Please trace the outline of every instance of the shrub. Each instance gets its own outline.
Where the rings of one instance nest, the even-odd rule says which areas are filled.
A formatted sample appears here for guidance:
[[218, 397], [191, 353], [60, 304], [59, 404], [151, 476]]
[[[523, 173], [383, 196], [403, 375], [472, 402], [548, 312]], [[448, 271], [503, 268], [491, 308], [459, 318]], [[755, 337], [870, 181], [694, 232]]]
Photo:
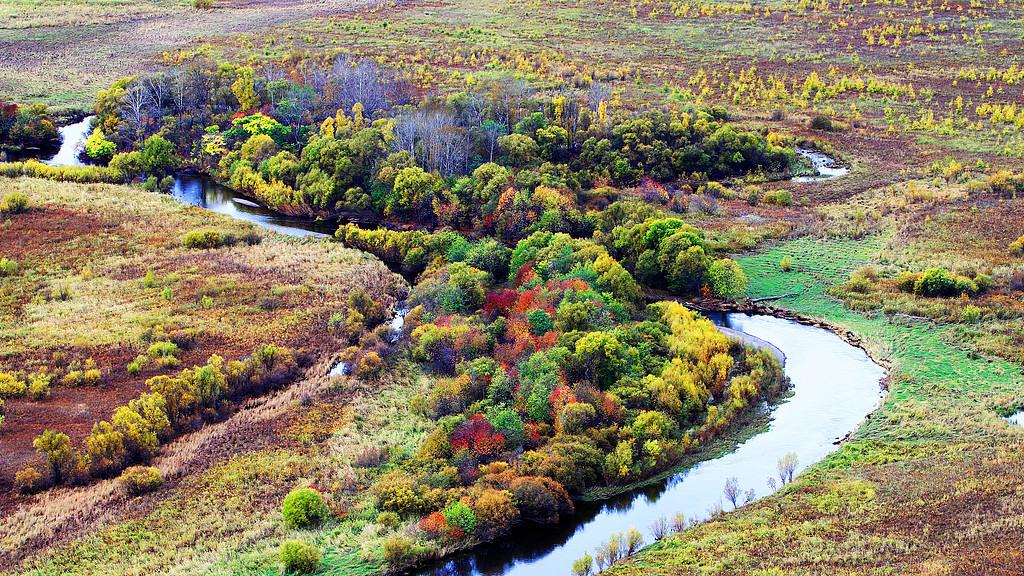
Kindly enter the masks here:
[[731, 299], [738, 299], [745, 294], [747, 286], [747, 278], [741, 267], [733, 259], [718, 259], [709, 266], [707, 274], [713, 294], [720, 298]]
[[460, 501], [456, 501], [448, 505], [442, 512], [445, 519], [445, 523], [449, 529], [449, 536], [455, 539], [470, 535], [475, 532], [477, 524], [477, 519], [472, 509], [466, 504]]
[[158, 489], [163, 483], [162, 473], [156, 468], [149, 466], [132, 466], [127, 468], [122, 472], [121, 477], [125, 490], [132, 495], [140, 495]]
[[961, 318], [962, 322], [972, 324], [981, 319], [982, 311], [979, 307], [972, 305], [966, 305], [961, 312]]
[[509, 486], [518, 504], [520, 512], [525, 519], [542, 523], [556, 523], [561, 515], [573, 513], [574, 509], [572, 501], [564, 487], [556, 481], [544, 477], [527, 476], [514, 479]]
[[918, 280], [921, 274], [908, 271], [899, 272], [896, 283], [899, 290], [904, 292], [913, 293]]
[[0, 259], [0, 277], [17, 275], [19, 267], [17, 262], [18, 261], [4, 257]]
[[400, 568], [414, 563], [423, 551], [421, 546], [418, 546], [414, 540], [405, 536], [393, 535], [385, 540], [383, 545], [384, 557], [388, 564], [393, 568]]
[[810, 127], [816, 130], [834, 132], [839, 130], [839, 126], [831, 117], [823, 115], [817, 115], [810, 120]]
[[15, 214], [26, 212], [29, 209], [30, 203], [28, 196], [23, 193], [17, 192], [6, 194], [0, 202], [0, 213]]
[[396, 513], [391, 511], [386, 511], [379, 514], [376, 519], [376, 523], [390, 530], [397, 529], [401, 522], [400, 516]]
[[475, 501], [473, 507], [478, 522], [477, 529], [486, 540], [506, 532], [515, 524], [519, 517], [519, 512], [514, 503], [511, 493], [502, 490], [486, 489]]
[[546, 311], [537, 309], [530, 312], [527, 317], [530, 333], [536, 336], [540, 336], [548, 332], [554, 328], [554, 324], [552, 318]]
[[1008, 248], [1011, 254], [1019, 256], [1024, 255], [1024, 236], [1021, 236], [1009, 244]]
[[788, 272], [792, 271], [793, 267], [793, 261], [788, 255], [782, 258], [779, 264], [780, 268], [783, 272]]
[[292, 527], [301, 528], [313, 526], [326, 519], [329, 515], [329, 511], [320, 493], [310, 488], [299, 488], [293, 490], [284, 498], [282, 506], [282, 513], [287, 524]]
[[101, 382], [102, 378], [102, 373], [98, 368], [94, 368], [83, 371], [83, 379], [85, 384], [91, 386], [97, 385]]
[[49, 397], [52, 379], [51, 375], [43, 373], [35, 373], [29, 375], [26, 393], [30, 397], [34, 399], [39, 400]]
[[769, 191], [764, 194], [763, 202], [767, 204], [779, 206], [790, 206], [794, 203], [793, 200], [792, 193], [788, 190], [772, 190], [774, 191]]
[[194, 9], [201, 10], [205, 10], [212, 9], [214, 5], [214, 0], [192, 0], [192, 5]]
[[296, 539], [283, 541], [279, 555], [286, 574], [309, 574], [320, 570], [322, 552], [318, 547]]
[[24, 494], [30, 494], [45, 487], [43, 476], [36, 468], [30, 466], [15, 472], [15, 487], [18, 492]]
[[26, 382], [17, 377], [16, 374], [0, 372], [0, 398], [9, 398], [20, 397], [26, 392], [27, 388]]
[[236, 242], [236, 238], [232, 234], [216, 229], [198, 229], [187, 232], [182, 238], [182, 243], [183, 247], [191, 249], [213, 249], [232, 245]]
[[917, 294], [928, 297], [943, 297], [956, 296], [962, 294], [973, 294], [978, 291], [978, 287], [971, 279], [961, 276], [957, 276], [942, 268], [932, 268], [927, 270], [916, 280], [913, 291]]
[[85, 149], [86, 153], [93, 161], [101, 163], [108, 163], [113, 157], [116, 152], [116, 144], [107, 139], [100, 127], [96, 127], [87, 139], [85, 145]]

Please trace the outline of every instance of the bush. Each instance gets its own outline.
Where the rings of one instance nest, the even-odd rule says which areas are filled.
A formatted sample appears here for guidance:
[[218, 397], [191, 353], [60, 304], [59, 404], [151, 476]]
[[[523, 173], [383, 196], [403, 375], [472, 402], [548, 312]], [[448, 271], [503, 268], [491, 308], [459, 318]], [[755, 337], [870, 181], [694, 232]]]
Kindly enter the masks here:
[[183, 247], [191, 249], [213, 249], [232, 245], [236, 242], [236, 238], [231, 234], [220, 230], [212, 229], [198, 229], [187, 232], [182, 238], [182, 243]]
[[24, 494], [30, 494], [45, 487], [43, 476], [36, 468], [30, 466], [15, 472], [15, 487], [18, 492]]
[[299, 488], [293, 490], [284, 498], [282, 506], [282, 513], [287, 524], [292, 527], [301, 528], [311, 527], [328, 518], [329, 511], [320, 493], [310, 488]]
[[0, 372], [0, 398], [10, 398], [19, 397], [26, 393], [27, 387], [26, 382], [14, 375], [16, 374]]
[[476, 515], [470, 507], [461, 501], [457, 501], [450, 504], [443, 510], [442, 514], [445, 519], [445, 523], [454, 534], [450, 534], [456, 538], [473, 534], [476, 531], [477, 521]]
[[793, 267], [793, 261], [788, 255], [782, 258], [779, 264], [780, 268], [783, 272], [788, 272], [792, 271]]
[[397, 513], [389, 511], [379, 513], [376, 520], [376, 523], [390, 530], [393, 530], [399, 527], [401, 523], [401, 518]]
[[285, 573], [292, 574], [308, 574], [316, 572], [320, 569], [322, 552], [318, 547], [299, 540], [292, 539], [284, 541], [281, 546], [279, 555], [280, 559], [284, 566]]
[[713, 294], [719, 298], [730, 299], [739, 299], [745, 294], [748, 280], [740, 265], [731, 259], [718, 259], [709, 266], [707, 274]]
[[6, 194], [0, 202], [0, 213], [15, 214], [26, 212], [29, 209], [30, 203], [28, 196], [23, 193], [17, 192]]
[[972, 324], [981, 319], [982, 311], [979, 307], [972, 305], [966, 305], [961, 312], [961, 320], [965, 323]]
[[1021, 236], [1009, 244], [1008, 248], [1011, 254], [1019, 256], [1024, 255], [1024, 236]]
[[384, 557], [388, 564], [393, 568], [400, 568], [414, 563], [419, 557], [423, 551], [422, 546], [418, 546], [414, 540], [405, 536], [393, 535], [385, 540], [383, 545]]
[[840, 127], [831, 117], [823, 115], [817, 115], [810, 120], [810, 127], [817, 130], [832, 132], [839, 131]]
[[149, 466], [132, 466], [125, 469], [120, 476], [127, 493], [131, 495], [139, 495], [153, 491], [160, 487], [163, 483], [162, 473], [156, 468]]
[[789, 190], [774, 190], [765, 193], [764, 195], [763, 202], [767, 204], [779, 206], [789, 206], [794, 204], [792, 194]]
[[0, 259], [0, 277], [17, 275], [19, 267], [17, 261], [4, 257]]
[[913, 292], [919, 295], [929, 297], [944, 297], [957, 296], [963, 294], [973, 294], [978, 291], [978, 287], [971, 279], [961, 276], [957, 276], [942, 268], [932, 268], [925, 271], [915, 282]]
[[192, 0], [192, 4], [193, 8], [199, 10], [203, 10], [212, 9], [214, 5], [214, 0]]

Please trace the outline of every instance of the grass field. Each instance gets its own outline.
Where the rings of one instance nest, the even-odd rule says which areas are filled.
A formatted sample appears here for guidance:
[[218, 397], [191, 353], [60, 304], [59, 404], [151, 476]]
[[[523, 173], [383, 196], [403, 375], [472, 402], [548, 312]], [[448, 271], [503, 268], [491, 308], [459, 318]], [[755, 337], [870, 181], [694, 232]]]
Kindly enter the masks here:
[[[389, 307], [404, 282], [374, 258], [331, 242], [293, 239], [265, 233], [246, 224], [198, 208], [186, 207], [169, 197], [121, 186], [56, 184], [39, 180], [21, 179], [0, 183], [5, 191], [26, 193], [32, 206], [28, 213], [4, 217], [0, 226], [0, 256], [17, 263], [14, 273], [0, 278], [0, 366], [4, 372], [47, 372], [54, 377], [50, 393], [40, 398], [7, 398], [3, 437], [3, 549], [8, 560], [45, 543], [56, 527], [46, 525], [26, 531], [22, 522], [45, 508], [50, 497], [18, 498], [12, 490], [14, 472], [39, 460], [31, 441], [46, 428], [60, 429], [78, 443], [95, 423], [146, 390], [145, 380], [205, 361], [213, 353], [229, 359], [245, 357], [260, 343], [276, 343], [290, 348], [321, 379], [345, 344], [326, 329], [329, 316], [343, 306], [353, 286], [374, 287], [376, 296]], [[214, 229], [249, 241], [208, 251], [184, 247], [181, 240], [189, 231]], [[135, 375], [126, 366], [161, 342], [174, 342], [177, 352], [171, 357], [155, 357]], [[96, 384], [66, 380], [65, 376], [92, 363], [101, 374]], [[188, 462], [176, 464], [172, 451], [167, 469], [176, 472]], [[91, 522], [104, 516], [84, 514], [76, 518]], [[68, 498], [77, 498], [75, 489], [68, 489]]]
[[[657, 544], [612, 570], [613, 574], [743, 573], [886, 574], [1010, 574], [1019, 572], [1024, 564], [1020, 547], [1006, 545], [1024, 535], [1024, 511], [1018, 493], [1024, 470], [1024, 430], [1010, 425], [996, 414], [1003, 405], [1020, 402], [1024, 393], [1021, 365], [979, 356], [971, 343], [957, 337], [955, 327], [924, 320], [900, 319], [878, 313], [867, 315], [850, 311], [824, 290], [845, 281], [856, 268], [876, 263], [892, 250], [904, 249], [887, 232], [859, 240], [806, 238], [789, 241], [740, 260], [751, 277], [751, 297], [798, 293], [777, 303], [778, 307], [827, 322], [859, 337], [873, 356], [887, 362], [889, 392], [885, 401], [839, 450], [808, 471], [776, 496]], [[778, 264], [787, 255], [795, 262], [793, 271], [782, 272]]]

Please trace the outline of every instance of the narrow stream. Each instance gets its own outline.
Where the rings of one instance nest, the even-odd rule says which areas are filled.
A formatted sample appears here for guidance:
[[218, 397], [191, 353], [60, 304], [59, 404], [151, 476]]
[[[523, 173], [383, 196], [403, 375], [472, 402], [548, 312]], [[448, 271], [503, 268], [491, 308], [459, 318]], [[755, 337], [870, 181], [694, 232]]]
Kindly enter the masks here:
[[90, 125], [95, 116], [87, 116], [80, 122], [61, 127], [58, 130], [61, 136], [61, 145], [59, 151], [52, 157], [43, 161], [44, 164], [55, 166], [78, 166], [83, 164], [78, 157], [90, 133]]
[[742, 492], [752, 488], [757, 499], [770, 493], [767, 478], [777, 476], [777, 460], [789, 453], [797, 454], [800, 469], [817, 462], [837, 448], [837, 442], [856, 427], [878, 404], [882, 396], [881, 382], [885, 372], [862, 351], [825, 330], [774, 317], [760, 315], [732, 314], [711, 316], [716, 323], [775, 344], [786, 357], [786, 372], [793, 384], [793, 395], [773, 410], [768, 430], [741, 443], [734, 452], [702, 463], [655, 484], [603, 502], [578, 504], [576, 516], [556, 526], [523, 525], [499, 542], [480, 547], [416, 572], [423, 576], [517, 575], [568, 574], [574, 561], [606, 541], [611, 534], [635, 527], [643, 533], [647, 544], [653, 541], [650, 526], [659, 518], [682, 512], [690, 520], [707, 518], [712, 509], [722, 504], [727, 511], [732, 505], [724, 503], [723, 489], [727, 479], [737, 477]]
[[265, 207], [240, 195], [233, 190], [217, 183], [208, 177], [192, 176], [176, 176], [171, 195], [182, 202], [253, 223], [281, 234], [302, 237], [330, 237], [337, 228], [337, 222], [318, 221], [301, 217], [291, 217]]
[[801, 183], [818, 182], [841, 177], [847, 175], [849, 171], [848, 167], [840, 165], [832, 158], [821, 152], [806, 148], [797, 148], [797, 154], [801, 155], [810, 160], [817, 173], [815, 176], [801, 176], [792, 178], [793, 182]]
[[1013, 424], [1024, 427], [1024, 410], [1023, 410], [1007, 417], [1006, 418], [1007, 421]]

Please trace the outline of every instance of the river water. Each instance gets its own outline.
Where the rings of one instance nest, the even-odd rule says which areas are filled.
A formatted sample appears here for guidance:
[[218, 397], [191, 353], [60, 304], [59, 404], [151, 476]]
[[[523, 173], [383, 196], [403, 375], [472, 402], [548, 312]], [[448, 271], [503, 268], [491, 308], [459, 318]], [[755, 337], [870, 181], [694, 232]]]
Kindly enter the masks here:
[[817, 176], [801, 176], [792, 178], [793, 182], [801, 183], [816, 182], [842, 177], [849, 173], [849, 169], [845, 166], [840, 165], [832, 158], [821, 152], [805, 148], [797, 148], [797, 154], [808, 158], [817, 172]]
[[61, 146], [58, 152], [52, 157], [43, 161], [46, 165], [57, 166], [68, 166], [83, 165], [78, 157], [79, 153], [84, 147], [85, 142], [90, 133], [89, 128], [94, 116], [89, 116], [77, 123], [58, 128], [61, 138]]
[[681, 511], [689, 519], [704, 519], [724, 501], [723, 488], [728, 478], [737, 477], [742, 492], [753, 488], [757, 499], [771, 493], [767, 480], [777, 475], [777, 461], [788, 453], [796, 454], [800, 464], [798, 470], [817, 462], [838, 447], [837, 442], [855, 428], [881, 402], [884, 371], [863, 352], [826, 330], [770, 316], [738, 314], [710, 315], [718, 323], [772, 343], [786, 355], [786, 373], [792, 381], [793, 394], [773, 410], [768, 430], [743, 442], [734, 451], [716, 459], [705, 461], [656, 484], [598, 503], [580, 503], [575, 516], [554, 527], [522, 526], [498, 543], [485, 545], [416, 572], [422, 576], [516, 575], [527, 576], [570, 573], [573, 562], [609, 539], [610, 534], [634, 527], [644, 533], [646, 543], [653, 542], [650, 527], [659, 517], [670, 517]]

